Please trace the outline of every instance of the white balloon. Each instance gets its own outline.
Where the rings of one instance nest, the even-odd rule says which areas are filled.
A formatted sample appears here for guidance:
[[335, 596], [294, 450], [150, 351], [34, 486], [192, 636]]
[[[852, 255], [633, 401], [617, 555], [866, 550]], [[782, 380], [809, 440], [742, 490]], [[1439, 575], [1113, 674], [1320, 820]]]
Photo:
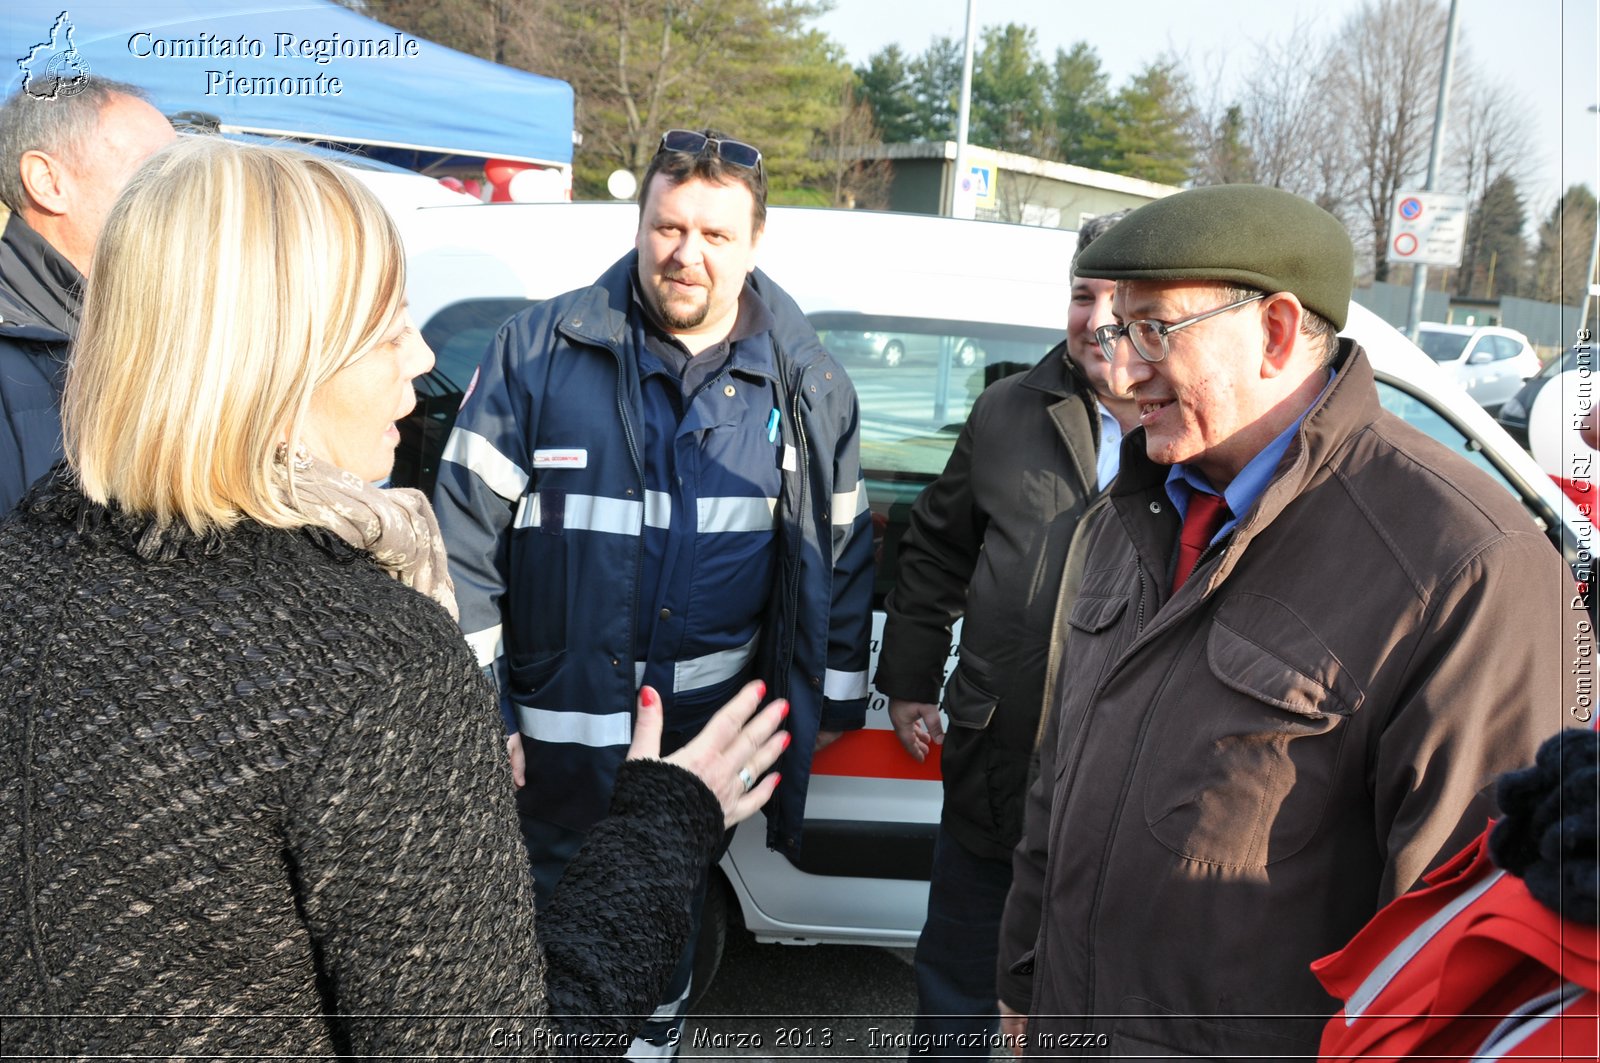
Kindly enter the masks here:
[[1569, 371], [1552, 378], [1538, 393], [1528, 416], [1529, 449], [1538, 464], [1548, 474], [1566, 479], [1595, 479], [1600, 470], [1594, 468], [1595, 451], [1583, 442], [1576, 428], [1576, 422], [1583, 412], [1593, 407], [1600, 394], [1600, 373]]
[[608, 176], [607, 183], [608, 192], [617, 200], [628, 200], [634, 196], [638, 187], [637, 179], [631, 171], [624, 169], [616, 169]]
[[514, 202], [557, 202], [565, 200], [565, 177], [559, 169], [531, 168], [515, 174], [508, 183], [508, 192]]

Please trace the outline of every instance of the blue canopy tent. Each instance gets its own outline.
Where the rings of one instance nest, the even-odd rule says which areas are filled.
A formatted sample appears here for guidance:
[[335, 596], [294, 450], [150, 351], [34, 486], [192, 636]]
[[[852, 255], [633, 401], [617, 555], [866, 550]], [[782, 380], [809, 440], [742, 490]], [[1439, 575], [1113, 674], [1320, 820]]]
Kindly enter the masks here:
[[72, 79], [84, 71], [142, 87], [164, 113], [196, 112], [214, 118], [221, 129], [356, 146], [364, 153], [419, 169], [438, 169], [495, 158], [569, 168], [573, 157], [573, 91], [568, 83], [504, 67], [404, 33], [327, 0], [54, 0], [49, 4], [12, 0], [0, 25], [0, 55], [11, 58], [3, 85], [7, 96], [21, 88], [35, 95], [71, 91]]

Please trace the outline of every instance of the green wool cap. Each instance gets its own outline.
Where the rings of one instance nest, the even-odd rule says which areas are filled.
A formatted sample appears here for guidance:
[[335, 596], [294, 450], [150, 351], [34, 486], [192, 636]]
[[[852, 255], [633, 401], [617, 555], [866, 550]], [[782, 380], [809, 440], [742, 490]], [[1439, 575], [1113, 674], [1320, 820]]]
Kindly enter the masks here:
[[1308, 308], [1324, 316], [1341, 330], [1345, 325], [1354, 279], [1354, 246], [1344, 227], [1334, 216], [1305, 199], [1282, 190], [1260, 185], [1222, 185], [1192, 189], [1149, 203], [1125, 217], [1087, 247], [1078, 257], [1075, 275], [1097, 279], [1167, 281], [1227, 281], [1272, 292], [1291, 292]]

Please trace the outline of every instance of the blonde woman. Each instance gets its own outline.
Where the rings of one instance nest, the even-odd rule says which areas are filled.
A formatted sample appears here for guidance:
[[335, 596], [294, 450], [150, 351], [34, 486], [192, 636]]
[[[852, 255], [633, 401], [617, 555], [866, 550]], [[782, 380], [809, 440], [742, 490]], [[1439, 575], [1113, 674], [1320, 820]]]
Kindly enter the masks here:
[[5, 1050], [26, 1055], [335, 1055], [621, 1054], [635, 1015], [649, 1011], [684, 942], [691, 889], [725, 826], [748, 816], [772, 794], [776, 776], [755, 783], [784, 745], [781, 701], [757, 712], [758, 685], [743, 690], [694, 745], [658, 761], [659, 699], [643, 692], [632, 750], [612, 807], [537, 926], [492, 695], [454, 625], [450, 585], [433, 518], [420, 494], [372, 488], [388, 472], [414, 377], [433, 362], [404, 309], [404, 258], [395, 228], [368, 191], [338, 167], [297, 152], [188, 137], [148, 162], [115, 205], [99, 245], [63, 404], [67, 460], [0, 528], [0, 577], [8, 591], [0, 628], [0, 1013], [6, 1014]]

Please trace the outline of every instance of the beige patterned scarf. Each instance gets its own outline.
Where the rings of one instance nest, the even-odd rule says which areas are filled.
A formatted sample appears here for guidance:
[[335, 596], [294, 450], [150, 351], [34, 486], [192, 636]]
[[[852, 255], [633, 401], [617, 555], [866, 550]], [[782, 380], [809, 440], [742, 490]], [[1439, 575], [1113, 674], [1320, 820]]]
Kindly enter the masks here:
[[[459, 615], [440, 530], [429, 503], [421, 492], [410, 488], [377, 488], [351, 473], [300, 449], [291, 459], [280, 450], [276, 464], [286, 499], [312, 524], [329, 530], [351, 545], [367, 552], [394, 578], [435, 600], [456, 619]], [[288, 492], [292, 464], [293, 493]]]

